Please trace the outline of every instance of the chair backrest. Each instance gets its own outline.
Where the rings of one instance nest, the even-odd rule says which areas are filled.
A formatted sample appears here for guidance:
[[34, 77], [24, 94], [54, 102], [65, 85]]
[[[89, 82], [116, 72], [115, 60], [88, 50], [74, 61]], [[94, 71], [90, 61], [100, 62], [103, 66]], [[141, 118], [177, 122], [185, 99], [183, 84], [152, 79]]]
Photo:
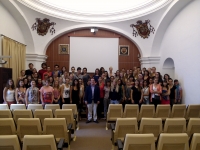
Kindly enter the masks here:
[[47, 134], [52, 134], [56, 137], [54, 138], [64, 138], [67, 143], [69, 142], [69, 140], [67, 126], [65, 118], [45, 118], [44, 121], [43, 130], [43, 134], [49, 135]]
[[154, 134], [155, 140], [157, 140], [157, 138], [162, 131], [162, 119], [160, 118], [142, 118], [141, 121], [140, 126], [139, 133], [143, 134], [152, 133]]
[[0, 118], [0, 135], [12, 135], [16, 134], [16, 129], [15, 124], [13, 118]]
[[115, 129], [115, 136], [116, 138], [114, 139], [122, 138], [120, 139], [124, 139], [125, 135], [129, 133], [132, 134], [138, 133], [138, 126], [137, 119], [135, 118], [117, 118]]
[[12, 118], [12, 114], [10, 110], [8, 109], [4, 109], [6, 110], [0, 110], [0, 118]]
[[159, 137], [157, 149], [160, 150], [189, 150], [188, 137], [186, 133], [179, 133], [175, 134], [165, 133], [161, 133]]
[[161, 118], [162, 120], [166, 120], [165, 119], [170, 117], [171, 108], [170, 105], [157, 105], [155, 116], [157, 118]]
[[21, 118], [33, 118], [32, 111], [31, 110], [21, 109], [17, 109], [13, 111], [13, 118], [16, 124], [18, 124], [18, 119]]
[[171, 117], [172, 118], [185, 118], [186, 110], [186, 105], [184, 104], [174, 104], [172, 108]]
[[45, 109], [51, 109], [53, 113], [54, 116], [55, 113], [56, 108], [57, 109], [61, 109], [60, 108], [59, 104], [46, 104], [45, 107]]
[[186, 112], [186, 118], [187, 120], [191, 118], [200, 118], [200, 105], [188, 105]]
[[17, 135], [0, 135], [0, 150], [21, 150], [21, 149]]
[[78, 114], [77, 107], [77, 105], [75, 104], [63, 104], [62, 107], [62, 109], [72, 109], [73, 113], [74, 114]]
[[19, 118], [18, 121], [17, 129], [17, 133], [20, 139], [22, 140], [24, 137], [24, 135], [41, 135], [42, 133], [41, 125], [40, 120], [39, 118]]
[[192, 139], [191, 143], [190, 144], [190, 150], [200, 150], [200, 133], [194, 133]]
[[125, 107], [123, 115], [123, 118], [138, 118], [139, 113], [139, 109], [138, 105], [134, 104], [136, 105], [130, 104], [126, 104]]
[[36, 150], [34, 149], [41, 150], [57, 150], [56, 143], [53, 135], [25, 135], [24, 137], [23, 146], [23, 150]]
[[28, 104], [27, 110], [28, 109], [32, 110], [33, 114], [35, 111], [35, 109], [43, 109], [43, 108], [42, 104]]
[[139, 120], [141, 120], [143, 118], [153, 118], [155, 113], [155, 106], [153, 105], [142, 105], [140, 111], [139, 116]]
[[167, 118], [165, 122], [164, 129], [164, 133], [185, 133], [186, 131], [186, 122], [185, 118]]
[[10, 106], [10, 110], [13, 111], [17, 109], [26, 109], [26, 108], [25, 104], [11, 104]]
[[133, 150], [131, 149], [136, 150], [155, 150], [155, 146], [154, 135], [152, 134], [126, 134], [126, 137], [125, 138], [123, 150]]
[[0, 110], [10, 109], [9, 108], [7, 104], [0, 104]]
[[72, 109], [56, 109], [55, 112], [55, 118], [65, 118], [67, 124], [71, 123], [73, 125], [73, 129], [75, 127], [75, 123], [73, 115]]
[[34, 114], [34, 118], [39, 118], [41, 122], [41, 123], [43, 127], [44, 121], [44, 119], [47, 118], [53, 118], [53, 114], [51, 109], [43, 109], [45, 110], [41, 109], [36, 109]]
[[200, 118], [190, 118], [187, 126], [187, 133], [189, 137], [194, 133], [200, 133]]
[[117, 118], [121, 118], [123, 114], [122, 105], [123, 104], [109, 104], [109, 106], [107, 116], [107, 121], [116, 121]]

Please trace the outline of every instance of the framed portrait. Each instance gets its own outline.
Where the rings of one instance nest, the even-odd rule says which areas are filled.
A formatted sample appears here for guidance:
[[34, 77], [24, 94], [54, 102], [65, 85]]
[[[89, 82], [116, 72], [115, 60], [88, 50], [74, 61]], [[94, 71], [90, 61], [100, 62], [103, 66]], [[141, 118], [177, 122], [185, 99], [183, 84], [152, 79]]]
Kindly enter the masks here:
[[59, 44], [59, 46], [58, 53], [61, 54], [69, 54], [69, 44]]
[[119, 55], [124, 56], [129, 56], [129, 45], [119, 45]]

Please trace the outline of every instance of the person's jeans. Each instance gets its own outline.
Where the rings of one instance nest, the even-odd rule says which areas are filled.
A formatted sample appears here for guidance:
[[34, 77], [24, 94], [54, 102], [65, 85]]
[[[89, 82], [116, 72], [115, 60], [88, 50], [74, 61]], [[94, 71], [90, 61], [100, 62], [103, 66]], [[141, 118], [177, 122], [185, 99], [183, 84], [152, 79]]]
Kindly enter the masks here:
[[[95, 104], [93, 100], [91, 104], [87, 104], [88, 110], [88, 120], [91, 121], [92, 119], [92, 117], [95, 122], [97, 119], [97, 105], [96, 102]], [[93, 112], [93, 118], [92, 116], [92, 111]]]
[[110, 100], [110, 104], [119, 104], [119, 101], [117, 100]]
[[148, 104], [147, 105], [150, 103], [149, 98], [144, 98], [144, 104]]
[[110, 102], [111, 101], [107, 98], [104, 98], [104, 115], [105, 119], [107, 116], [108, 106]]

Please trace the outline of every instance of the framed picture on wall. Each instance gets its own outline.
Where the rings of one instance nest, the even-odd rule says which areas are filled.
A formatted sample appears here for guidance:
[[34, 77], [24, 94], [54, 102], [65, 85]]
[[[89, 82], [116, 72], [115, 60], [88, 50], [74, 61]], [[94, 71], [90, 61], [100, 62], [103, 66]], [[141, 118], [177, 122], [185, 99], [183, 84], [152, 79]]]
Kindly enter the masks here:
[[58, 53], [61, 54], [69, 54], [69, 44], [59, 44], [59, 46]]
[[129, 56], [129, 45], [119, 45], [119, 55], [124, 56]]

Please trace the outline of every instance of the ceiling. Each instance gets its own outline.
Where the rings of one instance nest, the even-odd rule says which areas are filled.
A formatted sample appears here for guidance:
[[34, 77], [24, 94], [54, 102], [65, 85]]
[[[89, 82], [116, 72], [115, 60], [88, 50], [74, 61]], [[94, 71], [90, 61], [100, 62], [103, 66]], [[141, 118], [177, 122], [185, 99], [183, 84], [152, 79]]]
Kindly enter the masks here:
[[39, 12], [55, 17], [67, 20], [80, 22], [101, 23], [115, 22], [127, 20], [142, 16], [153, 12], [165, 6], [171, 2], [173, 0], [17, 0], [26, 6]]

